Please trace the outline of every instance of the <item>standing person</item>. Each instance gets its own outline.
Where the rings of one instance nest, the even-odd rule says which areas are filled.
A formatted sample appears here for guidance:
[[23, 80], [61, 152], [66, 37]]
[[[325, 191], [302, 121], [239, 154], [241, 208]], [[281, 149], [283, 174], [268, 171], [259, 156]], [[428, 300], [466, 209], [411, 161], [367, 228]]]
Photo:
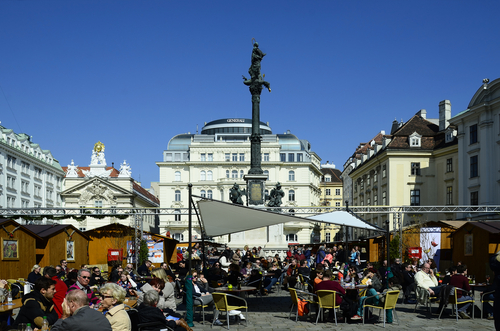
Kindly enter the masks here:
[[[457, 266], [457, 273], [451, 277], [450, 281], [450, 285], [460, 288], [468, 292], [457, 290], [457, 302], [460, 302], [472, 300], [472, 297], [468, 295], [471, 289], [467, 277], [463, 275], [467, 273], [467, 269], [466, 265]], [[467, 309], [470, 307], [471, 303], [462, 304], [458, 310], [460, 317], [464, 319], [471, 319], [467, 313]]]
[[318, 249], [316, 253], [316, 264], [318, 264], [322, 263], [325, 258], [326, 254], [325, 252], [325, 248], [322, 244]]
[[53, 325], [57, 321], [58, 317], [56, 310], [54, 309], [54, 305], [52, 300], [55, 292], [56, 281], [46, 277], [40, 277], [35, 283], [33, 291], [25, 295], [22, 300], [23, 304], [12, 327], [17, 330], [19, 323], [29, 323], [35, 327], [42, 328], [43, 317], [46, 316], [50, 325]]
[[62, 259], [61, 261], [60, 259], [60, 264], [62, 269], [61, 274], [58, 274], [59, 279], [60, 278], [63, 277], [68, 274], [69, 270], [67, 266], [67, 261], [66, 259]]
[[33, 285], [36, 281], [37, 280], [42, 277], [41, 271], [41, 267], [37, 264], [35, 264], [32, 268], [30, 273], [27, 278], [28, 282], [33, 283]]
[[123, 288], [116, 284], [112, 283], [107, 283], [100, 289], [101, 305], [106, 318], [109, 322], [113, 331], [131, 331], [132, 328], [130, 319], [125, 309], [123, 302], [126, 296], [126, 292]]
[[260, 245], [258, 248], [258, 257], [260, 258], [264, 257], [265, 259], [265, 252]]
[[86, 293], [89, 300], [89, 305], [93, 308], [96, 303], [97, 305], [100, 301], [99, 299], [90, 287], [89, 285], [90, 279], [91, 274], [89, 269], [81, 269], [78, 271], [77, 278], [77, 282], [68, 288], [68, 292], [73, 291], [71, 290], [79, 289]]
[[312, 252], [311, 249], [313, 248], [309, 247], [306, 249], [304, 249], [303, 253], [305, 257], [305, 259], [307, 262], [307, 266], [310, 267], [311, 261], [310, 262]]
[[52, 326], [51, 331], [86, 331], [90, 330], [95, 331], [112, 331], [111, 325], [102, 313], [89, 307], [87, 303], [87, 296], [82, 290], [75, 290], [68, 293], [62, 305], [63, 311], [62, 317]]
[[338, 247], [338, 251], [336, 257], [338, 262], [341, 264], [346, 262], [345, 252], [342, 246], [343, 245], [339, 245]]
[[235, 253], [232, 256], [232, 263], [238, 264], [239, 266], [241, 259], [241, 253], [240, 249], [236, 249]]
[[51, 267], [45, 267], [43, 272], [43, 276], [56, 281], [55, 290], [54, 296], [53, 296], [52, 300], [54, 304], [54, 307], [60, 319], [63, 314], [62, 303], [63, 303], [68, 288], [66, 284], [57, 277], [57, 272], [55, 268]]

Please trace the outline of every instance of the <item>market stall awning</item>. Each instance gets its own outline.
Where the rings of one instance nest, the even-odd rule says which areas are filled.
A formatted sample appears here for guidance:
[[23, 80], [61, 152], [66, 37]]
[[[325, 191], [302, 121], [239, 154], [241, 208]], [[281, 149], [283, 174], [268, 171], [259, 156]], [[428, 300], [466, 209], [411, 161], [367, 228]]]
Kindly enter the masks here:
[[292, 222], [322, 222], [349, 226], [371, 230], [381, 230], [361, 220], [347, 212], [340, 211], [322, 214], [307, 218], [278, 213], [262, 209], [213, 200], [205, 200], [203, 199], [198, 202], [198, 207], [205, 232], [208, 237], [219, 236], [249, 230], [260, 228], [271, 225]]
[[369, 223], [357, 217], [346, 211], [335, 211], [333, 212], [320, 214], [313, 216], [307, 218], [310, 220], [317, 221], [327, 223], [352, 227], [370, 230], [385, 231], [384, 229], [380, 228]]

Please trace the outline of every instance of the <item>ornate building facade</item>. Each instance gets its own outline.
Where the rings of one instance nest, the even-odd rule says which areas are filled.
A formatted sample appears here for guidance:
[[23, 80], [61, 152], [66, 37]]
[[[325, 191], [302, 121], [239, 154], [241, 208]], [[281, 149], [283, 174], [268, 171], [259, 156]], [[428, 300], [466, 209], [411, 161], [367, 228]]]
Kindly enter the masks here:
[[[353, 155], [344, 165], [342, 176], [344, 183], [344, 199], [354, 206], [397, 206], [406, 205], [410, 206], [453, 205], [458, 205], [458, 148], [455, 127], [449, 123], [451, 116], [451, 104], [447, 99], [439, 103], [439, 119], [427, 119], [427, 114], [425, 110], [421, 110], [405, 123], [394, 121], [389, 136], [383, 130], [367, 143], [360, 144]], [[403, 215], [403, 225], [411, 224], [416, 221], [433, 220], [455, 219], [455, 213], [443, 214]], [[375, 225], [383, 227], [385, 220], [390, 220], [390, 228], [393, 224], [390, 214], [362, 214], [361, 217]], [[353, 234], [354, 238], [368, 235], [364, 229]]]
[[[248, 173], [250, 166], [250, 149], [251, 119], [230, 118], [213, 121], [204, 125], [200, 134], [180, 134], [172, 138], [163, 154], [163, 162], [157, 162], [160, 173], [159, 183], [152, 183], [152, 187], [159, 193], [161, 208], [188, 208], [188, 182], [193, 185], [192, 191], [194, 195], [229, 202], [229, 189], [236, 183], [242, 187], [246, 185], [243, 176]], [[279, 181], [285, 194], [281, 206], [289, 211], [298, 206], [318, 206], [320, 198], [320, 179], [322, 175], [320, 168], [320, 159], [311, 149], [309, 142], [298, 138], [289, 132], [282, 134], [273, 134], [268, 124], [260, 122], [260, 131], [262, 138], [262, 169], [268, 177], [266, 184], [266, 192], [270, 191]], [[237, 247], [247, 244], [254, 245], [283, 247], [292, 242], [311, 242], [311, 224], [302, 222], [293, 222], [272, 227], [265, 231], [254, 230], [222, 237], [215, 240]], [[183, 241], [188, 241], [188, 227], [187, 216], [179, 214], [162, 216], [160, 223], [161, 233], [170, 232], [174, 238]], [[199, 227], [194, 227], [193, 232], [194, 239], [200, 239]]]
[[31, 137], [24, 133], [16, 134], [12, 129], [8, 129], [0, 125], [0, 208], [32, 208], [61, 207], [62, 205], [60, 194], [62, 190], [62, 181], [64, 173], [59, 163], [49, 150], [44, 150], [37, 144], [33, 142]]
[[[62, 168], [66, 173], [64, 180], [64, 190], [61, 194], [65, 208], [78, 208], [82, 211], [89, 214], [83, 221], [70, 218], [62, 222], [66, 224], [71, 224], [83, 231], [89, 230], [113, 223], [119, 223], [129, 226], [135, 226], [135, 216], [126, 217], [102, 216], [101, 208], [159, 208], [159, 200], [131, 177], [132, 171], [130, 166], [124, 161], [120, 166], [120, 170], [107, 166], [104, 151], [104, 145], [98, 142], [92, 151], [91, 161], [89, 167], [78, 167], [72, 160], [70, 165]], [[143, 229], [158, 234], [158, 219], [156, 215], [142, 215]]]
[[[320, 200], [320, 206], [339, 207], [344, 207], [343, 196], [343, 184], [340, 170], [335, 168], [334, 163], [330, 164], [327, 160], [327, 163], [321, 165], [321, 170], [322, 174], [320, 184], [321, 195]], [[326, 223], [319, 224], [320, 230], [319, 238], [315, 238], [314, 242], [333, 242], [336, 235], [340, 229], [340, 227]]]

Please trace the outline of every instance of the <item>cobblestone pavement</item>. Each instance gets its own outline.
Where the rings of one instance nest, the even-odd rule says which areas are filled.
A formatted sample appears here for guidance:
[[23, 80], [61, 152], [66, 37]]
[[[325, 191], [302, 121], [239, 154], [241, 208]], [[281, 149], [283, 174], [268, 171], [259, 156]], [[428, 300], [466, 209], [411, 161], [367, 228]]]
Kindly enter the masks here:
[[[377, 328], [383, 329], [383, 324], [371, 322], [363, 325], [362, 320], [346, 324], [342, 319], [336, 328], [334, 321], [320, 322], [315, 326], [316, 315], [314, 311], [307, 317], [299, 317], [299, 321], [295, 323], [295, 314], [290, 320], [289, 316], [291, 301], [288, 291], [281, 291], [281, 293], [272, 293], [262, 299], [253, 295], [247, 298], [249, 308], [248, 317], [248, 326], [245, 326], [245, 321], [240, 324], [230, 324], [230, 330], [244, 330], [249, 331], [258, 329], [275, 330], [322, 330], [334, 328], [338, 330], [373, 330]], [[438, 321], [438, 314], [431, 314], [424, 307], [419, 305], [415, 313], [413, 312], [415, 305], [398, 304], [396, 309], [400, 324], [386, 324], [386, 329], [408, 330], [412, 329], [429, 330], [495, 330], [493, 320], [480, 319], [478, 308], [476, 306], [476, 318], [467, 320], [459, 319], [457, 324], [455, 317], [450, 316], [450, 308], [446, 309], [443, 317]], [[203, 324], [199, 310], [195, 312], [193, 330], [210, 330], [213, 317], [212, 311], [208, 308], [205, 312], [205, 324]], [[225, 315], [221, 319], [225, 326], [213, 326], [214, 331], [227, 329]], [[185, 306], [180, 304], [177, 310], [181, 313], [185, 313]], [[433, 305], [433, 313], [437, 312], [437, 305]], [[479, 298], [476, 294], [476, 304]], [[378, 315], [379, 310], [373, 312]]]

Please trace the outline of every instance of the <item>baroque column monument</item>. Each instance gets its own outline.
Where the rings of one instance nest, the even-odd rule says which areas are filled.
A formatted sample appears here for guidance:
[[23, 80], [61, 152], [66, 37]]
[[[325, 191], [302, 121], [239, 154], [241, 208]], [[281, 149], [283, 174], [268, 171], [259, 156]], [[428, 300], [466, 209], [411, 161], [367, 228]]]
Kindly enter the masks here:
[[262, 138], [260, 134], [260, 95], [264, 86], [271, 92], [270, 83], [264, 80], [260, 72], [262, 60], [266, 54], [261, 51], [257, 42], [254, 42], [251, 60], [251, 65], [248, 71], [250, 75], [249, 80], [243, 75], [244, 84], [248, 86], [252, 97], [252, 121], [251, 148], [251, 167], [248, 174], [243, 177], [247, 183], [247, 200], [250, 205], [264, 205], [265, 198], [264, 195], [265, 183], [267, 176], [263, 174], [261, 166], [261, 142]]

